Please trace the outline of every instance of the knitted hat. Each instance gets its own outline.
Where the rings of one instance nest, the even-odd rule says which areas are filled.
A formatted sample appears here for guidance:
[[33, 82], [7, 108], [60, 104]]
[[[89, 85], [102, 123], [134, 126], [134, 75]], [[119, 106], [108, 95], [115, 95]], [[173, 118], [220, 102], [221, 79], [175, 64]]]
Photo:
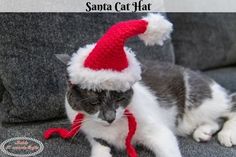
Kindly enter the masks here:
[[152, 45], [157, 44], [162, 45], [164, 40], [168, 39], [172, 30], [172, 24], [168, 21], [160, 14], [150, 14], [147, 16], [140, 20], [133, 20], [123, 21], [118, 23], [114, 25], [99, 39], [97, 43], [93, 44], [80, 48], [77, 52], [73, 54], [67, 70], [68, 70], [70, 81], [73, 84], [79, 84], [81, 88], [95, 90], [100, 90], [104, 89], [108, 90], [125, 91], [129, 89], [135, 82], [141, 79], [141, 70], [140, 65], [131, 49], [124, 47], [125, 41], [129, 38], [134, 36], [139, 35], [140, 39], [143, 40], [146, 45]]

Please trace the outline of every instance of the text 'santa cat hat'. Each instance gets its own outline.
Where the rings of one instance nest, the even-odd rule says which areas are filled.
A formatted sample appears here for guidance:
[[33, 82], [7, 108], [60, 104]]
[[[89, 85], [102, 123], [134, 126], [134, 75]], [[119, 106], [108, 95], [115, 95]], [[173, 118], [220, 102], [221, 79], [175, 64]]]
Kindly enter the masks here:
[[152, 45], [157, 44], [162, 45], [164, 40], [168, 39], [172, 30], [172, 24], [161, 15], [159, 14], [150, 14], [142, 19], [138, 20], [132, 20], [120, 22], [112, 26], [95, 44], [87, 45], [85, 47], [81, 48], [73, 55], [69, 64], [68, 69], [70, 80], [72, 84], [79, 84], [81, 88], [84, 88], [94, 90], [106, 89], [109, 90], [124, 91], [128, 89], [137, 81], [141, 79], [141, 70], [140, 65], [131, 49], [124, 47], [125, 41], [129, 38], [138, 35], [141, 40], [143, 40], [146, 45]]

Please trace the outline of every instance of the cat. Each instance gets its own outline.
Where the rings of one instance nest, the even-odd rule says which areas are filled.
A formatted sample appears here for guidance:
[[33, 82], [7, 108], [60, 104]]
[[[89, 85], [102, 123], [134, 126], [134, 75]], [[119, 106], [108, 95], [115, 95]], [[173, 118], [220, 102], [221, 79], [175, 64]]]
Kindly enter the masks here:
[[[220, 144], [227, 147], [231, 147], [236, 144], [236, 94], [231, 94], [213, 80], [202, 74], [180, 66], [169, 63], [156, 62], [154, 63], [146, 63], [147, 67], [142, 74], [143, 80], [135, 83], [132, 88], [124, 92], [111, 91], [107, 90], [95, 91], [80, 88], [80, 85], [72, 85], [69, 83], [67, 92], [65, 98], [65, 107], [68, 118], [72, 122], [79, 111], [86, 115], [81, 129], [86, 136], [90, 143], [92, 148], [91, 153], [91, 157], [112, 157], [109, 145], [112, 145], [119, 149], [125, 149], [125, 138], [127, 134], [127, 120], [123, 113], [126, 108], [133, 113], [137, 121], [137, 129], [133, 139], [133, 144], [142, 144], [154, 152], [155, 156], [166, 157], [181, 157], [176, 136], [185, 136], [192, 135], [193, 139], [199, 142], [205, 142], [210, 140], [213, 135], [219, 131], [218, 135], [218, 140]], [[66, 55], [57, 55], [58, 58], [66, 64], [70, 61], [70, 56]], [[222, 125], [222, 119], [226, 120]]]

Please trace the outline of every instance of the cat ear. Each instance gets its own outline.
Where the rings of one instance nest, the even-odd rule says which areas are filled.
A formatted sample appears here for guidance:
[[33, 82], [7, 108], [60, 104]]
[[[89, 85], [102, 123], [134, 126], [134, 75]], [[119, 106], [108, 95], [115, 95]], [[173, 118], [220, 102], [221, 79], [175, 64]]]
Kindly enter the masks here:
[[55, 54], [55, 55], [57, 58], [58, 59], [63, 63], [66, 65], [67, 65], [70, 60], [71, 57], [67, 54]]

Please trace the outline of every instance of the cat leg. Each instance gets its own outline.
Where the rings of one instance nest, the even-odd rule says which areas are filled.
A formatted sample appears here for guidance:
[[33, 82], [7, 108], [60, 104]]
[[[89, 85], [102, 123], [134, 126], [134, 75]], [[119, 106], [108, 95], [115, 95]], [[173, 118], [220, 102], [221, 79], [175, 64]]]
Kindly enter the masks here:
[[220, 128], [219, 124], [216, 122], [212, 122], [210, 123], [206, 123], [197, 127], [193, 133], [193, 137], [195, 141], [200, 142], [206, 142], [210, 140], [213, 134], [217, 132]]
[[236, 145], [236, 112], [232, 113], [230, 113], [228, 117], [228, 119], [224, 124], [222, 129], [218, 134], [218, 141], [219, 141], [221, 145], [228, 147], [233, 147], [231, 146]]
[[94, 139], [90, 137], [88, 137], [88, 139], [90, 143], [92, 148], [91, 149], [91, 156], [89, 157], [112, 157], [111, 153], [109, 152], [111, 151], [110, 147], [102, 144]]
[[236, 93], [235, 93], [230, 96], [231, 98], [232, 105], [231, 107], [231, 111], [224, 116], [227, 117], [228, 120], [224, 123], [222, 130], [218, 133], [218, 140], [221, 144], [222, 145], [228, 147], [233, 147], [231, 146], [236, 145]]
[[143, 144], [155, 153], [156, 156], [161, 157], [181, 157], [181, 154], [178, 145], [176, 137], [170, 129], [166, 127], [155, 127], [151, 126], [148, 128], [149, 127], [145, 127], [145, 131], [144, 129], [141, 136], [142, 145]]

